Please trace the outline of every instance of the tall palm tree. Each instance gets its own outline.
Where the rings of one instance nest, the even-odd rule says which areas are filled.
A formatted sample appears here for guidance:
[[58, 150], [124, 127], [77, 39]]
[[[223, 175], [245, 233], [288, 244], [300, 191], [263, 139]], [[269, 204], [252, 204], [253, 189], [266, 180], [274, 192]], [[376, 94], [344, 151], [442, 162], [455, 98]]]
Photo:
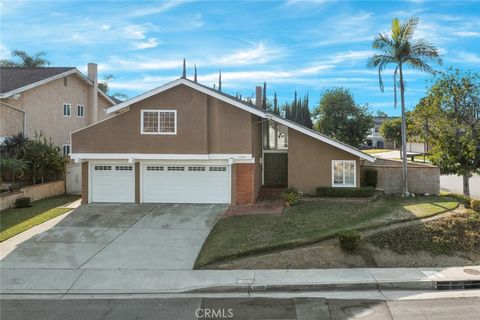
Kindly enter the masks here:
[[15, 59], [10, 59], [0, 60], [0, 66], [9, 67], [42, 67], [50, 65], [49, 61], [45, 59], [45, 52], [38, 52], [32, 56], [24, 51], [18, 50], [14, 50], [11, 52], [11, 56], [20, 60], [19, 62], [14, 60]]
[[397, 84], [400, 88], [402, 121], [402, 153], [403, 171], [402, 169], [403, 194], [408, 195], [407, 176], [406, 137], [405, 93], [404, 78], [403, 72], [404, 67], [408, 66], [431, 74], [435, 73], [434, 69], [430, 66], [430, 62], [442, 63], [438, 50], [435, 46], [423, 39], [413, 39], [414, 32], [419, 22], [419, 18], [413, 17], [402, 23], [396, 18], [392, 20], [391, 35], [385, 34], [380, 34], [374, 39], [372, 47], [379, 50], [383, 53], [374, 55], [369, 59], [368, 68], [378, 68], [379, 83], [381, 91], [385, 91], [382, 79], [382, 72], [387, 66], [392, 65], [395, 67], [394, 72], [394, 104], [396, 108], [397, 102]]

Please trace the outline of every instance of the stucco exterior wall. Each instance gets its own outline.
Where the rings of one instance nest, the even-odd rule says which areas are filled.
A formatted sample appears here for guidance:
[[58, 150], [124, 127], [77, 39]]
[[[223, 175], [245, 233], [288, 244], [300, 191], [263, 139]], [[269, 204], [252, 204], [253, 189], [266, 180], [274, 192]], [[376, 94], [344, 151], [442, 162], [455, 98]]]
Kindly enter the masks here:
[[[410, 193], [429, 194], [440, 194], [440, 171], [438, 167], [427, 164], [420, 164], [408, 163], [408, 188]], [[365, 168], [373, 168], [377, 170], [377, 189], [382, 190], [387, 194], [398, 194], [402, 193], [402, 163], [399, 161], [380, 159], [376, 159], [375, 163], [364, 163], [362, 167], [362, 174]]]
[[16, 199], [23, 197], [30, 197], [32, 202], [38, 200], [48, 197], [64, 194], [65, 192], [65, 181], [61, 180], [37, 185], [34, 185], [22, 188], [17, 192], [10, 194], [3, 195], [0, 199], [0, 210], [2, 210], [13, 207], [15, 203]]
[[253, 126], [252, 142], [254, 162], [255, 167], [254, 172], [255, 175], [254, 180], [254, 198], [257, 199], [260, 189], [262, 185], [262, 177], [263, 173], [262, 166], [262, 153], [263, 149], [262, 140], [262, 118], [252, 115], [252, 128]]
[[19, 111], [0, 103], [0, 137], [9, 136], [14, 135], [20, 132], [23, 132], [24, 120], [24, 112]]
[[[92, 123], [92, 116], [93, 108], [88, 102], [88, 95], [91, 94], [92, 87], [75, 75], [66, 76], [67, 80], [67, 86], [64, 86], [64, 78], [55, 80], [20, 93], [19, 99], [5, 99], [4, 101], [25, 111], [26, 111], [26, 130], [25, 135], [28, 137], [34, 137], [36, 132], [44, 134], [47, 138], [51, 138], [53, 143], [60, 146], [64, 144], [70, 144], [70, 133]], [[7, 107], [2, 106], [1, 127], [1, 135], [11, 135], [23, 130], [23, 118], [19, 118], [18, 114], [23, 114], [15, 110], [16, 114], [9, 111], [4, 113], [3, 110]], [[112, 104], [99, 95], [98, 102], [98, 109], [99, 119], [104, 119], [108, 117], [103, 110]], [[63, 103], [71, 104], [71, 117], [63, 117]], [[84, 105], [84, 117], [77, 117], [77, 105]], [[4, 121], [7, 125], [3, 126]]]
[[[241, 153], [252, 154], [251, 123], [251, 114], [217, 100], [208, 98], [207, 95], [182, 85], [178, 86], [130, 106], [130, 110], [117, 115], [102, 122], [72, 134], [74, 153], [139, 153], [162, 154], [176, 154]], [[141, 134], [141, 110], [177, 110], [177, 135], [147, 135]]]
[[356, 186], [360, 187], [360, 162], [358, 157], [342, 150], [308, 136], [290, 128], [289, 130], [288, 169], [288, 185], [297, 188], [299, 191], [310, 194], [315, 194], [317, 187], [332, 187], [332, 160], [356, 160]]

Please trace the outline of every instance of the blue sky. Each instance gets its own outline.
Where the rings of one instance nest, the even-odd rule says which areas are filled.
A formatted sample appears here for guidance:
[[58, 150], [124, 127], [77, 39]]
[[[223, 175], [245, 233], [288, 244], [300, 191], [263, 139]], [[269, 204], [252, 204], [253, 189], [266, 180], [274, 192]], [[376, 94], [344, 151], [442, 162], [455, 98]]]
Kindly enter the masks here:
[[[1, 1], [0, 57], [5, 59], [14, 48], [32, 53], [43, 50], [54, 66], [75, 66], [85, 72], [87, 62], [99, 63], [100, 77], [111, 74], [115, 77], [111, 85], [111, 93], [121, 92], [131, 97], [180, 77], [182, 60], [186, 57], [189, 76], [193, 78], [193, 64], [197, 65], [200, 83], [212, 85], [218, 80], [218, 70], [222, 70], [222, 85], [225, 92], [247, 96], [253, 94], [255, 86], [267, 81], [269, 97], [276, 91], [280, 102], [292, 99], [295, 89], [301, 95], [308, 93], [316, 106], [322, 93], [328, 88], [342, 86], [351, 90], [357, 103], [362, 104], [368, 103], [372, 112], [379, 110], [398, 116], [399, 108], [393, 109], [392, 69], [385, 72], [386, 90], [380, 93], [376, 72], [366, 68], [366, 59], [374, 53], [371, 43], [376, 34], [387, 31], [393, 17], [404, 19], [411, 16], [419, 16], [420, 22], [416, 35], [429, 40], [440, 49], [445, 64], [440, 69], [449, 66], [480, 72], [480, 1], [321, 1], [217, 1], [213, 2], [187, 1], [162, 2], [158, 1], [18, 1]], [[407, 91], [406, 95], [407, 109], [415, 106], [429, 84], [429, 76], [409, 69], [406, 73]]]

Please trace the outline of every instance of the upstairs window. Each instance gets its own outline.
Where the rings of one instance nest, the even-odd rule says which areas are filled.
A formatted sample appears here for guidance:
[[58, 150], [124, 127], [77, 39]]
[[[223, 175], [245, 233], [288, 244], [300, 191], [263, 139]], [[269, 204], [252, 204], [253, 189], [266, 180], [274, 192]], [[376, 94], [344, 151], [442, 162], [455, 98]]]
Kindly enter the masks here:
[[84, 117], [84, 105], [77, 105], [77, 117]]
[[159, 134], [172, 135], [176, 134], [177, 130], [177, 123], [176, 110], [142, 110], [141, 117], [141, 134]]
[[63, 144], [62, 151], [62, 152], [64, 156], [68, 156], [70, 153], [70, 146], [69, 144], [65, 144], [64, 146]]
[[70, 117], [71, 115], [71, 104], [64, 103], [63, 106], [63, 116], [66, 117]]
[[354, 161], [332, 160], [332, 187], [356, 187], [356, 162]]

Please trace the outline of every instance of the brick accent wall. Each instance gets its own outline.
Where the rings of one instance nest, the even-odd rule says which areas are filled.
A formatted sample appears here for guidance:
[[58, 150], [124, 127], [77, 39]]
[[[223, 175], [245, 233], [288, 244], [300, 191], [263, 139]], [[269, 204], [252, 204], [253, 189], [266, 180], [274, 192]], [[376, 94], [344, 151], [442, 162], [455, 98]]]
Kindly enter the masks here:
[[234, 173], [235, 180], [234, 183], [234, 204], [246, 204], [255, 202], [255, 184], [254, 182], [255, 164], [234, 164], [233, 167], [235, 172]]

